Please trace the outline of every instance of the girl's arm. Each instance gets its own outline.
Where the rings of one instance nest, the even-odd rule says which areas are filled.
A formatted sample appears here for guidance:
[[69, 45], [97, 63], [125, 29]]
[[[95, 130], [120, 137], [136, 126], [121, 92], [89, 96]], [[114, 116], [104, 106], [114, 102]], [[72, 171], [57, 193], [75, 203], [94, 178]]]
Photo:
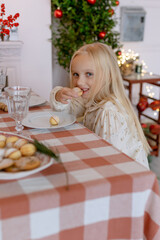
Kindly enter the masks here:
[[65, 111], [69, 113], [71, 113], [78, 117], [84, 116], [83, 115], [85, 111], [84, 102], [82, 98], [78, 96], [78, 93], [74, 92], [73, 89], [58, 86], [53, 89], [52, 90], [50, 96], [50, 104], [52, 109], [56, 111]]

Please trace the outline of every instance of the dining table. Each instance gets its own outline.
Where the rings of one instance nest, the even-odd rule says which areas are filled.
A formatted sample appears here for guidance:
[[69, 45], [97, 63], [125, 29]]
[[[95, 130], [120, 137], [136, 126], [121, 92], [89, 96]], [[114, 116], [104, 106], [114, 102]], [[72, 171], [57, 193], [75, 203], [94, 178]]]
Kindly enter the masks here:
[[[128, 239], [137, 240], [160, 240], [160, 197], [158, 181], [156, 175], [145, 167], [117, 149], [112, 145], [91, 131], [82, 124], [75, 120], [74, 122], [65, 126], [58, 127], [40, 128], [24, 127], [23, 134], [28, 136], [32, 139], [36, 139], [44, 144], [52, 150], [58, 152], [62, 162], [57, 162], [54, 158], [52, 164], [46, 168], [26, 176], [12, 179], [1, 179], [1, 170], [0, 173], [0, 240], [102, 240], [119, 239], [124, 240]], [[0, 129], [1, 133], [15, 134], [15, 121], [9, 116], [8, 112], [0, 111]], [[46, 103], [33, 106], [29, 108], [29, 113], [35, 113], [53, 111], [47, 101]]]

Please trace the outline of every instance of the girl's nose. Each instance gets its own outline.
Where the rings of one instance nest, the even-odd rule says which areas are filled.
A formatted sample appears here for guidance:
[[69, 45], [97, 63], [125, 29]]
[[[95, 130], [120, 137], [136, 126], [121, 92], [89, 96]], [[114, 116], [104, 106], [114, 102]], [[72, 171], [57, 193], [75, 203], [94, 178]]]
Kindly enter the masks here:
[[77, 85], [79, 85], [79, 86], [83, 84], [84, 82], [84, 77], [83, 76], [79, 76], [78, 80], [77, 81]]

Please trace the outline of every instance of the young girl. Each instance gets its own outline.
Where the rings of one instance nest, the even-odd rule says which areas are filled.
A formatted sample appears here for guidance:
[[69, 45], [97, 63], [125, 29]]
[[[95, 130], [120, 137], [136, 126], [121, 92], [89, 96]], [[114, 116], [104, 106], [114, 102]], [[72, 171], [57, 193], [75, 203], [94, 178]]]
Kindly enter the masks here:
[[[112, 49], [108, 45], [97, 42], [95, 43], [85, 45], [75, 52], [71, 60], [70, 69], [71, 88], [63, 87], [56, 87], [51, 91], [50, 100], [51, 107], [55, 110], [60, 111], [67, 111], [76, 115], [77, 117], [84, 116], [83, 121], [84, 125], [92, 131], [135, 160], [145, 166], [149, 169], [147, 155], [149, 153], [150, 149], [142, 130], [141, 126], [133, 110], [130, 102], [126, 96], [121, 75], [117, 61], [117, 59]], [[74, 87], [78, 87], [82, 93], [81, 97], [75, 90]]]

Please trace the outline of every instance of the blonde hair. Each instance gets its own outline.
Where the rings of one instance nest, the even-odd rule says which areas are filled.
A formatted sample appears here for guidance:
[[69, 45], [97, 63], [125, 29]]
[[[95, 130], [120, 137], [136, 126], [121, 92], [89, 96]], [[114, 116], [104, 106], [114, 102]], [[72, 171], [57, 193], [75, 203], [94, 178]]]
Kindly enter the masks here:
[[[101, 100], [111, 101], [119, 108], [118, 103], [117, 105], [116, 99], [118, 99], [128, 114], [129, 120], [128, 124], [132, 132], [134, 131], [132, 125], [133, 127], [133, 122], [135, 123], [138, 133], [140, 139], [142, 143], [147, 154], [151, 151], [148, 143], [144, 135], [142, 128], [138, 119], [128, 98], [126, 95], [120, 70], [118, 65], [116, 56], [110, 46], [99, 42], [95, 42], [97, 43], [87, 44], [83, 46], [77, 51], [74, 54], [71, 60], [70, 69], [70, 73], [71, 87], [72, 85], [72, 81], [71, 68], [73, 59], [77, 56], [83, 54], [88, 54], [93, 60], [95, 68], [95, 79], [98, 79], [98, 81], [95, 81], [91, 89], [91, 94], [90, 92], [89, 100], [93, 100], [94, 104], [103, 101]], [[121, 109], [122, 113], [123, 108]]]

